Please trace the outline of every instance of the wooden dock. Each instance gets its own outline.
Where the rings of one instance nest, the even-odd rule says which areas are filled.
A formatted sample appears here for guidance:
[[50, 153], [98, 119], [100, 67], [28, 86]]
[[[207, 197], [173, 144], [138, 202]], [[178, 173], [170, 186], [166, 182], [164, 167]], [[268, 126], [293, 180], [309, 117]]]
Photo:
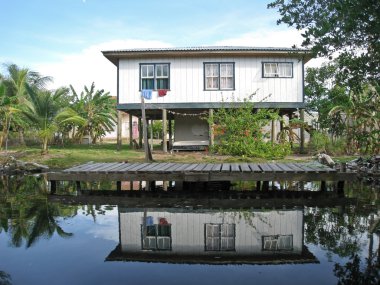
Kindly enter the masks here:
[[181, 163], [88, 163], [57, 172], [47, 173], [48, 181], [138, 181], [182, 181], [186, 182], [233, 181], [351, 181], [357, 178], [355, 173], [340, 172], [336, 170], [320, 164], [314, 163], [201, 163], [197, 164]]

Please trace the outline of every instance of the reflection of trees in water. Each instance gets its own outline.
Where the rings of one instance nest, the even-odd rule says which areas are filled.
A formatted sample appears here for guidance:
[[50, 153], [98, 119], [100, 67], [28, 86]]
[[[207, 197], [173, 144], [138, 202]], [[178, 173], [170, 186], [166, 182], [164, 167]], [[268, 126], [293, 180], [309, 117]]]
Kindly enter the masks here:
[[64, 231], [59, 222], [59, 217], [71, 217], [76, 215], [77, 211], [77, 207], [73, 206], [64, 206], [54, 203], [49, 203], [46, 196], [46, 181], [44, 177], [28, 176], [21, 177], [13, 176], [1, 177], [0, 187], [1, 191], [0, 202], [0, 232], [5, 231], [9, 236], [11, 246], [20, 247], [24, 242], [28, 248], [33, 245], [40, 237], [49, 238], [55, 233], [64, 238], [72, 236], [72, 234]]
[[13, 284], [11, 282], [11, 276], [7, 273], [3, 271], [0, 271], [0, 285], [9, 285]]
[[[334, 273], [338, 279], [338, 284], [379, 284], [380, 280], [380, 265], [379, 244], [376, 250], [374, 250], [373, 237], [374, 233], [369, 230], [374, 223], [373, 216], [370, 210], [366, 210], [360, 206], [352, 207], [347, 210], [341, 207], [334, 208], [310, 209], [305, 212], [305, 241], [320, 246], [328, 251], [329, 258], [332, 254], [336, 254], [341, 257], [350, 258], [348, 262], [344, 264], [335, 263], [334, 269]], [[368, 245], [368, 257], [362, 261], [360, 257], [365, 256], [365, 249]]]

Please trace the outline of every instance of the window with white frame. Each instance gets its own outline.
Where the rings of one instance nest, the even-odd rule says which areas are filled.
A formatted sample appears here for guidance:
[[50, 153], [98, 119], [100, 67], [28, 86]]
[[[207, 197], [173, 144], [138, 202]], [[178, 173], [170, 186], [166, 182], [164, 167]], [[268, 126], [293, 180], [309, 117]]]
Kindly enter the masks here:
[[142, 245], [142, 249], [147, 250], [171, 250], [171, 224], [166, 225], [154, 224], [145, 226], [141, 225]]
[[261, 248], [265, 251], [281, 251], [281, 250], [285, 251], [289, 251], [293, 250], [293, 235], [273, 235], [269, 236], [263, 236], [262, 239], [263, 244]]
[[149, 89], [153, 90], [164, 89], [169, 90], [170, 74], [170, 68], [168, 63], [156, 63], [154, 64], [140, 64], [140, 89]]
[[293, 65], [292, 63], [284, 62], [264, 62], [263, 65], [263, 77], [271, 78], [275, 77], [280, 78], [289, 78], [293, 77]]
[[205, 224], [205, 251], [231, 251], [235, 250], [235, 224]]
[[234, 63], [204, 63], [205, 85], [205, 90], [234, 90]]

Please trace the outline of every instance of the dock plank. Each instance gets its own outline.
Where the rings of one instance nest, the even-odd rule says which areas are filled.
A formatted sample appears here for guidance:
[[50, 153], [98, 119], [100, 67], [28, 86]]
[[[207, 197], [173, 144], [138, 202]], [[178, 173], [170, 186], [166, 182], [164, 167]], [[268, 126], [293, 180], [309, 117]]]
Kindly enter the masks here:
[[293, 172], [293, 169], [289, 167], [286, 163], [277, 163], [275, 164], [285, 172]]
[[240, 165], [237, 163], [232, 163], [231, 166], [231, 172], [238, 172], [242, 171], [240, 169]]
[[272, 170], [272, 171], [277, 173], [278, 172], [283, 172], [285, 171], [281, 168], [275, 163], [268, 163], [268, 165]]
[[250, 163], [248, 163], [249, 167], [250, 167], [252, 172], [263, 172], [261, 168], [260, 168], [258, 164]]
[[222, 167], [222, 164], [214, 164], [211, 170], [211, 172], [220, 172]]
[[260, 163], [259, 166], [262, 170], [264, 172], [272, 172], [272, 168], [270, 167], [269, 166], [267, 163]]
[[222, 172], [230, 172], [231, 170], [231, 165], [228, 163], [223, 163], [221, 169]]
[[249, 163], [240, 163], [240, 167], [242, 172], [251, 172], [251, 170], [248, 164]]
[[203, 171], [203, 169], [208, 165], [205, 163], [201, 163], [197, 165], [198, 166], [191, 171], [197, 172], [199, 172]]

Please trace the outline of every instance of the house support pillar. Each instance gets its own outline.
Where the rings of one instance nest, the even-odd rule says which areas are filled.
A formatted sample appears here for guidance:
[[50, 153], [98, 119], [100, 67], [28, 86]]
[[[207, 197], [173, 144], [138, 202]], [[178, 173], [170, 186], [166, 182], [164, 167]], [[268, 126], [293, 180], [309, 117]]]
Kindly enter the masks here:
[[166, 153], [167, 151], [167, 111], [168, 110], [164, 109], [162, 111], [162, 123], [163, 141], [163, 152]]
[[131, 150], [133, 146], [133, 127], [132, 114], [129, 114], [129, 143]]
[[120, 151], [122, 146], [122, 112], [118, 110], [117, 113], [117, 151]]
[[171, 149], [173, 144], [172, 139], [172, 119], [169, 119], [168, 121], [168, 125], [169, 141], [169, 150]]
[[142, 148], [143, 134], [142, 120], [140, 117], [138, 120], [139, 136], [139, 148]]
[[301, 109], [300, 112], [300, 119], [302, 123], [300, 130], [300, 153], [304, 153], [305, 151], [304, 145], [305, 141], [305, 131], [304, 124], [303, 124], [305, 119], [304, 116], [304, 109]]
[[214, 144], [214, 132], [213, 115], [213, 109], [209, 109], [209, 122], [210, 120], [209, 125], [209, 145], [211, 148]]
[[153, 137], [153, 120], [150, 120], [150, 126], [151, 126], [150, 130], [151, 144], [151, 151], [153, 151], [153, 146], [154, 142]]
[[271, 125], [271, 142], [274, 143], [275, 141], [276, 124], [276, 121], [274, 120], [272, 120]]

